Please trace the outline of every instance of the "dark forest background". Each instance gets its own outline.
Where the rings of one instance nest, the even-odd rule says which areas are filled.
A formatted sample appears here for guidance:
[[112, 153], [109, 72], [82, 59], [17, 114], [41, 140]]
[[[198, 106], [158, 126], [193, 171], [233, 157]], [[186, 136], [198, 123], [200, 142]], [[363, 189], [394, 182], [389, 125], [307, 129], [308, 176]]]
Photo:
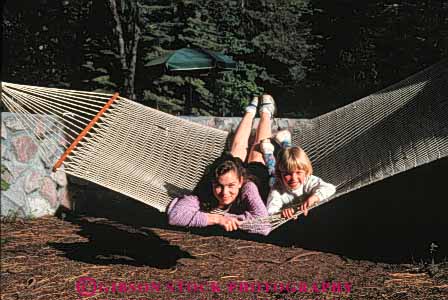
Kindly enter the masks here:
[[[388, 86], [446, 57], [448, 52], [448, 1], [366, 1], [344, 0], [322, 1], [300, 0], [240, 0], [236, 1], [184, 0], [34, 0], [10, 0], [3, 3], [2, 38], [2, 81], [83, 90], [119, 91], [124, 96], [173, 114], [184, 114], [187, 96], [193, 98], [193, 115], [238, 116], [251, 96], [265, 91], [273, 94], [279, 104], [279, 115], [283, 117], [312, 117], [336, 108]], [[230, 72], [201, 74], [166, 74], [147, 66], [148, 62], [170, 50], [197, 46], [225, 53], [238, 62], [238, 69]]]

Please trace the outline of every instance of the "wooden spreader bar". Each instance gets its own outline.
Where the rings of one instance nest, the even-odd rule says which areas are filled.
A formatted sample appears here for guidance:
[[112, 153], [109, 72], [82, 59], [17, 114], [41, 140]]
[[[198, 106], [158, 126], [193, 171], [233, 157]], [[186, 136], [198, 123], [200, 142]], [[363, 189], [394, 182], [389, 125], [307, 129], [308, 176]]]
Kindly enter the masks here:
[[78, 144], [86, 135], [104, 113], [113, 103], [119, 96], [119, 93], [115, 93], [108, 101], [103, 107], [89, 123], [86, 127], [78, 136], [66, 150], [55, 164], [53, 167], [53, 172], [55, 172], [62, 164], [71, 152], [75, 149]]

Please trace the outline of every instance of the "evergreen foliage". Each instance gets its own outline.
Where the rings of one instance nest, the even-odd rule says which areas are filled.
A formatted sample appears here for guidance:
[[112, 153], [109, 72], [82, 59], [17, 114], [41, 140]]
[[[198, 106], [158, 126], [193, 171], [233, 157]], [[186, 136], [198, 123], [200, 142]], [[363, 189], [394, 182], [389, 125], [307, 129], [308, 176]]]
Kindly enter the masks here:
[[[345, 104], [387, 86], [440, 60], [448, 55], [448, 2], [441, 0], [431, 0], [415, 3], [407, 2], [338, 0], [334, 1], [284, 0], [233, 0], [223, 1], [201, 0], [101, 0], [39, 0], [33, 1], [9, 0], [4, 3], [2, 27], [2, 80], [20, 83], [87, 90], [118, 91], [124, 96], [173, 114], [219, 115], [227, 116], [240, 115], [243, 107], [252, 96], [266, 91], [272, 93], [279, 103], [279, 114], [286, 117], [312, 117]], [[184, 47], [201, 47], [230, 55], [238, 64], [237, 70], [222, 72], [170, 72], [147, 66], [152, 59]]]

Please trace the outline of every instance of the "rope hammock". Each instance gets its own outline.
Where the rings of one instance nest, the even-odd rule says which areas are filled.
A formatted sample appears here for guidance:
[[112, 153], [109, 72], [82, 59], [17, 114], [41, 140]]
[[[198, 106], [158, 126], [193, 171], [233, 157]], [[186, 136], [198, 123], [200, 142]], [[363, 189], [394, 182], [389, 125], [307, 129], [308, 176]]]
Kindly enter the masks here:
[[[150, 108], [117, 95], [30, 86], [2, 82], [2, 102], [32, 134], [37, 125], [44, 128], [32, 137], [41, 142], [39, 150], [47, 165], [54, 165], [54, 170], [62, 170], [68, 174], [88, 180], [134, 198], [163, 212], [174, 197], [192, 191], [210, 164], [222, 154], [227, 143], [228, 132], [197, 124]], [[318, 205], [359, 188], [429, 162], [448, 156], [448, 59], [385, 89], [321, 116], [301, 122], [299, 127], [293, 130], [292, 145], [300, 145], [310, 157], [316, 175], [337, 186], [337, 194]], [[277, 215], [245, 221], [241, 228], [246, 230], [259, 226], [270, 226], [274, 229], [287, 221]]]

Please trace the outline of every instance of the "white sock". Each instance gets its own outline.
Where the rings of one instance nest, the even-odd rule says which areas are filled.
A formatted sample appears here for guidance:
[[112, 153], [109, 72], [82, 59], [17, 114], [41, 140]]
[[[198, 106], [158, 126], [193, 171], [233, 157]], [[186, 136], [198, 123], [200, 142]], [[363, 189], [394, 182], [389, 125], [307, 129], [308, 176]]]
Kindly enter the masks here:
[[249, 113], [253, 113], [255, 116], [258, 104], [258, 97], [254, 97], [247, 107], [246, 106], [245, 111]]

